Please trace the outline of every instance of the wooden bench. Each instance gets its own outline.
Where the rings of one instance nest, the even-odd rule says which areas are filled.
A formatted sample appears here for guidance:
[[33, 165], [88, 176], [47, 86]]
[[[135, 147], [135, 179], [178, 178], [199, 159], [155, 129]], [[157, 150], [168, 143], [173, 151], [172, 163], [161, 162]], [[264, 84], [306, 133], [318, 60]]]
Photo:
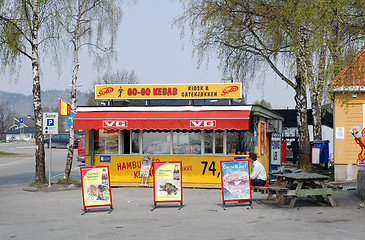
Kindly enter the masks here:
[[260, 192], [262, 194], [267, 194], [268, 190], [268, 187], [260, 186], [254, 186], [252, 187], [254, 192]]
[[289, 188], [276, 186], [269, 186], [268, 189], [268, 195], [267, 200], [270, 200], [274, 193], [275, 195], [276, 193], [276, 198], [274, 202], [277, 204], [280, 203], [280, 205], [284, 205], [285, 201], [285, 200], [288, 195]]
[[338, 190], [343, 188], [343, 186], [341, 185], [334, 185], [330, 183], [326, 183], [326, 186], [327, 188], [338, 189]]
[[286, 193], [289, 189], [285, 187], [271, 186], [269, 186], [268, 189], [269, 192], [276, 193]]

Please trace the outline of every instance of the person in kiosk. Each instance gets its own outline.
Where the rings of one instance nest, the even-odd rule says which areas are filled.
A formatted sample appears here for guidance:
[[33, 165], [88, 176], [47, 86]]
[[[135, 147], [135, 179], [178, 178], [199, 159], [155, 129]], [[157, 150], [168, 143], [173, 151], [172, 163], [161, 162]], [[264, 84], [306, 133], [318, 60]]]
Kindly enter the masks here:
[[251, 186], [265, 186], [267, 180], [267, 176], [266, 171], [263, 165], [258, 161], [257, 162], [257, 157], [256, 153], [252, 152], [250, 152], [249, 155], [249, 160], [252, 165], [252, 171], [250, 176], [251, 180]]

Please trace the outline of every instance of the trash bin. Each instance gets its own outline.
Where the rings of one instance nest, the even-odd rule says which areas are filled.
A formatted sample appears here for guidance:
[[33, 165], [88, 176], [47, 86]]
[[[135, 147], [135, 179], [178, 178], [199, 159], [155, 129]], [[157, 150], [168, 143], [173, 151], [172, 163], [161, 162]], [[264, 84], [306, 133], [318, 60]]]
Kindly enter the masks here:
[[329, 161], [329, 140], [319, 140], [317, 141], [312, 141], [310, 142], [311, 148], [311, 153], [313, 148], [313, 147], [318, 148], [320, 148], [320, 163], [328, 163]]

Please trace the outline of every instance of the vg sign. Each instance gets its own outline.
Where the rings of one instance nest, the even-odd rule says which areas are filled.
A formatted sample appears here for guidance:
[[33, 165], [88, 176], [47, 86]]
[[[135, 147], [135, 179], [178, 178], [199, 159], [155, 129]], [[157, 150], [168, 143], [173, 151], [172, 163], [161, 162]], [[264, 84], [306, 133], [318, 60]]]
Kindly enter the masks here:
[[58, 113], [43, 113], [43, 134], [58, 134]]

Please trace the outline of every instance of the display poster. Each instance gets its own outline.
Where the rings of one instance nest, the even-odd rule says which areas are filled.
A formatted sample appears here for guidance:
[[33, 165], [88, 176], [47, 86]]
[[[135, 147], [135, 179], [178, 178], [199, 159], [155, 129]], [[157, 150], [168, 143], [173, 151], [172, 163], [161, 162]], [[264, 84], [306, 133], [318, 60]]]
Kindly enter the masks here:
[[82, 192], [84, 208], [93, 207], [112, 206], [112, 199], [110, 181], [109, 166], [91, 166], [89, 167], [80, 167], [81, 178], [82, 188]]
[[242, 98], [242, 90], [241, 83], [235, 83], [225, 84], [164, 84], [144, 85], [140, 84], [126, 85], [95, 85], [95, 99], [213, 99], [222, 98], [226, 99], [235, 98]]
[[263, 155], [265, 154], [265, 142], [266, 128], [266, 124], [263, 122], [259, 122], [260, 130], [260, 154]]
[[227, 160], [221, 161], [221, 170], [222, 196], [223, 202], [234, 201], [250, 201], [252, 200], [249, 167], [249, 160], [236, 160]]
[[175, 161], [173, 162], [153, 162], [154, 180], [154, 202], [183, 202], [182, 183], [182, 161]]

